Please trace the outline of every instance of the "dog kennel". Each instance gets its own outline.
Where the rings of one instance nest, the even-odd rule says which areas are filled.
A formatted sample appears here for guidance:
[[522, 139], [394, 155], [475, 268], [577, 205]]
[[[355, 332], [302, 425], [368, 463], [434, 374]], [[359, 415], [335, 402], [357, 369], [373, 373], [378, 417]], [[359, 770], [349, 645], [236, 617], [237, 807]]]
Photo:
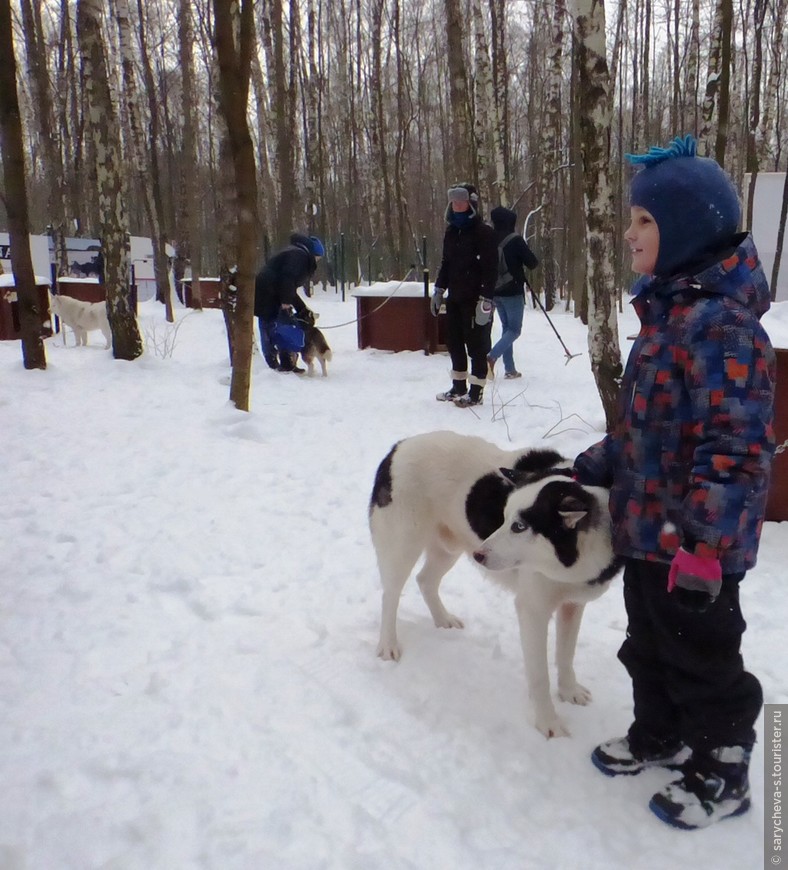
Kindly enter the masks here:
[[430, 312], [429, 298], [425, 296], [423, 284], [419, 283], [382, 282], [355, 289], [352, 294], [356, 301], [358, 344], [359, 349], [371, 348], [393, 351], [423, 351], [428, 354], [445, 351], [445, 314], [434, 318]]
[[[21, 338], [21, 325], [19, 315], [19, 309], [14, 274], [0, 274], [0, 340], [17, 340]], [[36, 282], [35, 286], [39, 305], [42, 337], [48, 337], [52, 335], [49, 307], [48, 290], [49, 282], [40, 276], [35, 276]]]

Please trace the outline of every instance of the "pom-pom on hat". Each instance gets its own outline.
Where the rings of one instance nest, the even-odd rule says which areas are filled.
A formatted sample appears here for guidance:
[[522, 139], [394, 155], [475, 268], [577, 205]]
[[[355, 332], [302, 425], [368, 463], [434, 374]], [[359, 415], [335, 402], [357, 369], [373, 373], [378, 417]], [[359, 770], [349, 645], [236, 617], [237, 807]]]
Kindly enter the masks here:
[[741, 214], [738, 196], [731, 179], [714, 159], [696, 156], [696, 140], [690, 135], [675, 138], [667, 148], [653, 147], [644, 155], [625, 155], [630, 162], [643, 168], [632, 179], [630, 191], [630, 205], [644, 208], [655, 218], [659, 231], [659, 250], [654, 270], [657, 276], [670, 276], [686, 266], [702, 261], [723, 247], [736, 232]]
[[321, 241], [318, 237], [314, 236], [309, 236], [309, 244], [311, 253], [316, 257], [321, 257], [325, 255], [325, 250], [323, 245]]

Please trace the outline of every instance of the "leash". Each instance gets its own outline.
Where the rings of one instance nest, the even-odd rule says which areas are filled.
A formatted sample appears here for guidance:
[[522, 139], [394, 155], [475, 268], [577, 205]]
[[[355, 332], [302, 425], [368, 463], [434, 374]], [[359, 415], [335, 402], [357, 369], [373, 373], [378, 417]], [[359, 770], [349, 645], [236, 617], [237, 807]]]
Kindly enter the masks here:
[[321, 331], [329, 329], [339, 328], [354, 324], [370, 316], [380, 310], [384, 305], [388, 303], [403, 285], [407, 279], [403, 278], [395, 287], [387, 297], [380, 304], [370, 311], [365, 314], [346, 322], [327, 326], [320, 325], [319, 328]]

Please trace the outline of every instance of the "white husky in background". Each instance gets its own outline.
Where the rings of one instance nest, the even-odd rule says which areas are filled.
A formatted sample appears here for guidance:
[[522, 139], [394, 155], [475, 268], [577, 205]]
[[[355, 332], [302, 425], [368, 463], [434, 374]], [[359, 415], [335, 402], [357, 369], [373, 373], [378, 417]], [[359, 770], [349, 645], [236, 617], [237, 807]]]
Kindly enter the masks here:
[[[61, 319], [64, 325], [69, 327], [74, 332], [77, 346], [87, 345], [88, 341], [87, 335], [89, 331], [100, 329], [105, 338], [107, 349], [111, 344], [111, 332], [107, 315], [105, 302], [92, 303], [78, 300], [66, 295], [50, 295], [50, 311]], [[65, 343], [65, 329], [64, 331], [64, 345]]]
[[370, 504], [370, 526], [383, 586], [380, 638], [377, 652], [382, 659], [399, 660], [401, 653], [396, 630], [397, 611], [402, 589], [421, 554], [426, 558], [416, 580], [437, 627], [463, 628], [461, 619], [447, 611], [439, 595], [439, 583], [463, 553], [471, 554], [489, 577], [514, 592], [529, 694], [534, 707], [536, 729], [548, 737], [569, 735], [551, 700], [547, 655], [548, 624], [553, 613], [557, 611], [556, 654], [559, 698], [583, 706], [592, 698], [589, 691], [577, 682], [572, 664], [584, 605], [604, 593], [620, 566], [612, 551], [606, 489], [584, 486], [573, 480], [567, 462], [556, 452], [545, 450], [504, 451], [480, 438], [443, 431], [409, 437], [395, 445], [378, 467]]

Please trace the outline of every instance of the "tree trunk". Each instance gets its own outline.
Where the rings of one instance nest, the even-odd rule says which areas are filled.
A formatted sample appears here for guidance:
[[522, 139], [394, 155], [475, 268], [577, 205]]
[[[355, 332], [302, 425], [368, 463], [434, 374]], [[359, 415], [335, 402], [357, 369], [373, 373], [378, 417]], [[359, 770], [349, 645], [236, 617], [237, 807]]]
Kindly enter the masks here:
[[553, 7], [551, 35], [552, 39], [550, 50], [545, 117], [542, 126], [540, 146], [542, 169], [537, 189], [538, 193], [537, 200], [541, 209], [540, 220], [542, 231], [540, 240], [542, 274], [546, 309], [551, 310], [555, 303], [556, 291], [555, 249], [553, 233], [554, 219], [554, 195], [555, 177], [560, 161], [561, 96], [563, 59], [564, 22], [566, 10], [564, 0], [555, 0]]
[[721, 0], [721, 7], [722, 13], [720, 77], [718, 121], [714, 154], [715, 160], [724, 167], [728, 135], [731, 95], [731, 48], [733, 24], [733, 0]]
[[22, 129], [17, 90], [17, 74], [13, 43], [13, 35], [10, 0], [0, 0], [0, 142], [2, 146], [2, 158], [4, 185], [3, 200], [8, 220], [11, 261], [20, 316], [23, 362], [25, 369], [46, 369], [46, 356], [41, 331], [44, 313], [39, 306], [30, 249], [28, 207], [25, 181], [26, 177]]
[[254, 279], [258, 255], [257, 186], [253, 144], [248, 125], [247, 110], [252, 54], [255, 48], [253, 9], [253, 0], [214, 0], [216, 54], [219, 68], [220, 108], [227, 125], [237, 198], [238, 255], [236, 320], [230, 398], [239, 410], [249, 411], [253, 338]]
[[[685, 90], [685, 98], [687, 102], [691, 101], [691, 131], [697, 140], [699, 136], [699, 121], [697, 96], [699, 87], [700, 29], [700, 0], [691, 0], [692, 6], [691, 21]], [[681, 129], [686, 129], [688, 123], [685, 117]]]
[[489, 0], [491, 18], [492, 50], [492, 76], [493, 96], [492, 103], [494, 116], [493, 125], [493, 148], [495, 171], [495, 182], [500, 203], [507, 206], [511, 201], [511, 181], [509, 169], [508, 96], [508, 64], [506, 46], [506, 21], [505, 0]]
[[574, 0], [574, 16], [577, 35], [577, 60], [580, 76], [580, 121], [584, 182], [586, 197], [587, 277], [589, 305], [589, 349], [592, 368], [603, 405], [608, 430], [614, 425], [622, 368], [618, 341], [616, 308], [613, 302], [613, 266], [611, 258], [616, 241], [613, 237], [614, 216], [612, 188], [609, 181], [610, 135], [611, 123], [608, 94], [610, 86], [605, 44], [605, 7], [594, 0]]
[[141, 101], [136, 82], [136, 66], [137, 60], [132, 47], [132, 38], [128, 0], [115, 0], [115, 6], [128, 119], [128, 125], [134, 157], [135, 174], [142, 196], [144, 209], [149, 228], [153, 255], [153, 262], [157, 291], [169, 296], [169, 280], [166, 260], [157, 255], [157, 247], [163, 235], [155, 202], [153, 187], [154, 176], [152, 172], [148, 149], [145, 142], [142, 127], [143, 115]]
[[202, 297], [200, 285], [202, 266], [201, 213], [196, 169], [199, 165], [195, 141], [195, 112], [194, 73], [192, 51], [193, 38], [190, 0], [180, 0], [178, 15], [180, 65], [182, 72], [182, 102], [183, 124], [182, 156], [183, 178], [184, 225], [187, 229], [189, 258], [191, 263], [191, 302], [193, 309], [202, 310]]
[[160, 235], [152, 240], [157, 291], [156, 296], [157, 300], [165, 304], [165, 314], [167, 322], [174, 322], [172, 291], [169, 279], [169, 264], [166, 252], [166, 222], [162, 190], [158, 150], [160, 146], [157, 91], [147, 48], [143, 7], [143, 0], [138, 0], [140, 57], [149, 109], [149, 162], [153, 200]]
[[786, 171], [785, 176], [782, 202], [779, 221], [777, 236], [775, 255], [771, 277], [771, 300], [776, 302], [777, 284], [780, 269], [786, 231], [786, 219], [788, 215], [788, 171]]
[[113, 352], [116, 359], [133, 360], [142, 354], [143, 349], [136, 318], [132, 309], [129, 282], [129, 243], [122, 170], [123, 162], [116, 112], [111, 97], [101, 27], [102, 0], [79, 0], [77, 10], [77, 32], [83, 66], [83, 73], [88, 115], [88, 127], [93, 140], [99, 198], [98, 202], [107, 299], [107, 311], [112, 334]]
[[750, 178], [747, 202], [747, 210], [745, 218], [745, 225], [748, 229], [752, 227], [753, 207], [755, 189], [759, 167], [759, 156], [756, 139], [756, 135], [760, 122], [760, 114], [761, 84], [763, 68], [763, 30], [766, 8], [766, 0], [755, 0], [754, 9], [754, 30], [755, 52], [752, 69], [752, 88], [750, 98], [750, 114], [746, 140], [746, 171], [750, 173]]
[[708, 67], [704, 100], [702, 108], [702, 121], [701, 128], [698, 138], [698, 152], [707, 155], [711, 154], [712, 150], [711, 144], [712, 132], [719, 123], [719, 98], [720, 86], [723, 73], [721, 66], [722, 46], [726, 4], [729, 0], [717, 0], [715, 8], [714, 22], [710, 39]]
[[[277, 216], [276, 233], [277, 241], [284, 241], [293, 230], [295, 185], [294, 154], [295, 142], [291, 139], [292, 129], [290, 118], [292, 110], [285, 61], [283, 7], [282, 0], [270, 0], [274, 66], [273, 75], [274, 100], [271, 108], [275, 118], [277, 165], [280, 195]], [[231, 140], [234, 134], [230, 131]]]
[[485, 22], [482, 13], [481, 0], [471, 0], [471, 10], [473, 21], [475, 73], [474, 74], [474, 134], [476, 155], [475, 178], [478, 179], [481, 200], [489, 208], [501, 202], [497, 191], [493, 194], [496, 174], [494, 164], [491, 159], [492, 145], [493, 88], [490, 55], [486, 35]]
[[[763, 102], [763, 110], [761, 117], [759, 135], [759, 154], [762, 161], [770, 151], [771, 140], [772, 134], [775, 140], [779, 140], [776, 128], [778, 119], [782, 114], [780, 102], [780, 85], [782, 78], [782, 49], [781, 44], [784, 40], [781, 35], [785, 33], [785, 20], [788, 3], [784, 0], [777, 0], [773, 14], [773, 33], [775, 38], [767, 41], [770, 51], [769, 76]], [[778, 160], [774, 161], [774, 171], [778, 170]]]
[[64, 274], [66, 268], [65, 247], [65, 190], [63, 165], [59, 153], [54, 112], [46, 60], [47, 53], [42, 26], [40, 5], [32, 6], [30, 0], [21, 0], [27, 60], [28, 74], [32, 83], [34, 99], [33, 106], [42, 154], [47, 193], [47, 217], [51, 229], [50, 234], [53, 240], [58, 275]]
[[447, 47], [449, 80], [449, 98], [451, 117], [451, 134], [450, 161], [447, 167], [452, 183], [463, 181], [472, 182], [476, 180], [473, 175], [473, 168], [476, 163], [473, 152], [469, 94], [466, 73], [466, 55], [463, 43], [463, 21], [459, 0], [445, 0]]

